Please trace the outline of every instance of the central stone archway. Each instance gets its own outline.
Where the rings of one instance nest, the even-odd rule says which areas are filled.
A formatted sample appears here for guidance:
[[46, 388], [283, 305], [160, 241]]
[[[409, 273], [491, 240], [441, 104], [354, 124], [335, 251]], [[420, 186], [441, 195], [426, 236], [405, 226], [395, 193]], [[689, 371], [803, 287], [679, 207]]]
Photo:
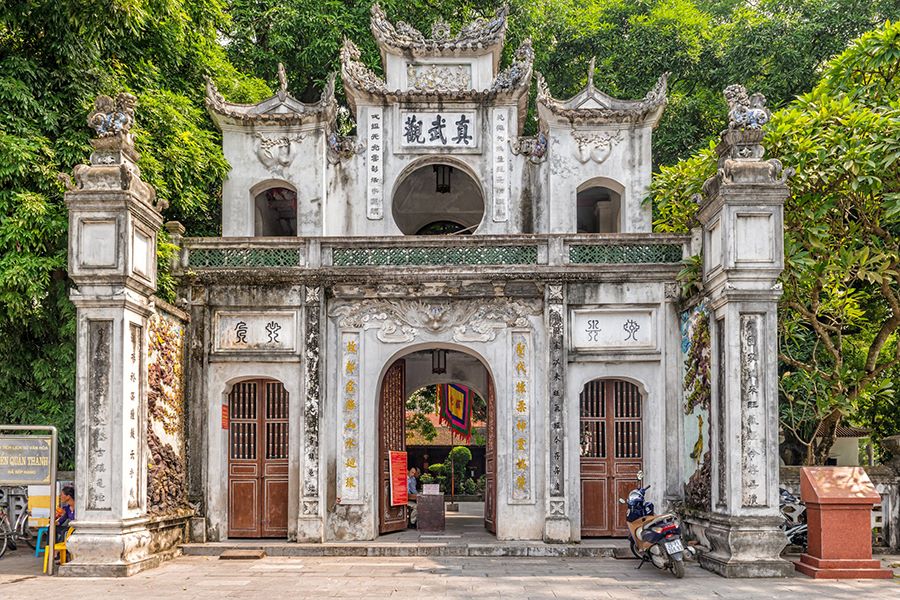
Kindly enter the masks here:
[[[493, 378], [487, 363], [473, 352], [462, 347], [434, 344], [397, 353], [391, 360], [380, 381], [378, 412], [378, 449], [379, 453], [378, 484], [378, 534], [384, 534], [407, 529], [407, 506], [390, 506], [390, 470], [389, 451], [406, 451], [406, 408], [409, 395], [423, 384], [462, 383], [482, 393], [487, 406], [487, 423], [485, 439], [485, 460], [484, 527], [490, 532], [496, 534], [497, 482], [497, 429], [496, 395]], [[422, 357], [434, 351], [446, 352], [444, 373], [423, 373]]]

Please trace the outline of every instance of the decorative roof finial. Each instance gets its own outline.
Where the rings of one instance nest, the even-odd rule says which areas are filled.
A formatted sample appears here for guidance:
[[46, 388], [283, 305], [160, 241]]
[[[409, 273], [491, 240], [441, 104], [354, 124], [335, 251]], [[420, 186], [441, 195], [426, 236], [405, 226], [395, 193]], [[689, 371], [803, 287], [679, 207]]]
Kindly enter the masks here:
[[588, 81], [587, 86], [589, 91], [594, 90], [594, 83], [595, 63], [596, 57], [592, 56], [589, 66], [588, 75]]
[[134, 122], [134, 109], [137, 103], [136, 97], [126, 92], [120, 92], [115, 100], [105, 95], [98, 96], [95, 101], [95, 109], [88, 115], [87, 124], [96, 131], [98, 138], [116, 136], [120, 134], [128, 134]]
[[760, 93], [756, 93], [749, 97], [746, 88], [742, 85], [734, 84], [727, 87], [723, 92], [729, 107], [729, 129], [733, 130], [750, 129], [759, 129], [768, 122], [771, 114], [766, 106], [766, 97]]
[[287, 95], [287, 80], [286, 71], [283, 63], [279, 62], [277, 76], [278, 74], [279, 87], [278, 95], [282, 102]]

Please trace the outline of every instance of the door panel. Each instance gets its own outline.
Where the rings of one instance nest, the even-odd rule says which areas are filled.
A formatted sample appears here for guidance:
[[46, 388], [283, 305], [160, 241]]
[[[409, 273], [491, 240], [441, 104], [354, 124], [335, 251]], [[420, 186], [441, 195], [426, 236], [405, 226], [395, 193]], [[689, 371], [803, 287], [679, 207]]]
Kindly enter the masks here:
[[229, 400], [228, 536], [234, 538], [287, 537], [288, 479], [288, 395], [282, 384], [275, 381], [258, 380], [234, 384]]
[[382, 534], [407, 529], [407, 506], [391, 506], [390, 481], [390, 451], [406, 451], [405, 421], [406, 405], [405, 382], [405, 360], [401, 359], [392, 364], [386, 373], [382, 383], [380, 421], [381, 425], [380, 442], [381, 488], [379, 507], [379, 533]]
[[496, 495], [497, 491], [496, 480], [496, 448], [497, 444], [496, 435], [496, 398], [493, 380], [488, 376], [487, 421], [488, 428], [485, 455], [485, 497], [484, 520], [485, 528], [492, 533], [496, 534]]
[[627, 536], [625, 513], [617, 499], [624, 498], [637, 484], [636, 474], [642, 467], [642, 399], [636, 386], [628, 382], [617, 380], [595, 380], [586, 384], [580, 396], [580, 416], [582, 537]]

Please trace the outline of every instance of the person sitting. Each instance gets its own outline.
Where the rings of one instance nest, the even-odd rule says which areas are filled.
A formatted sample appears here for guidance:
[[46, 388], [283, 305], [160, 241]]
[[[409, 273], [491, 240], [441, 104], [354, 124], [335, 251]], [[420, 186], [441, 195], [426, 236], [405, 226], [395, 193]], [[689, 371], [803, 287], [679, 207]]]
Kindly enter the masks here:
[[418, 474], [418, 469], [415, 467], [411, 467], [408, 472], [407, 482], [408, 504], [407, 502], [409, 526], [413, 528], [417, 528], [417, 511], [416, 506], [417, 486], [417, 482], [416, 478]]
[[73, 486], [64, 486], [61, 491], [59, 497], [59, 506], [56, 511], [56, 541], [60, 542], [64, 540], [70, 522], [75, 520], [75, 492]]

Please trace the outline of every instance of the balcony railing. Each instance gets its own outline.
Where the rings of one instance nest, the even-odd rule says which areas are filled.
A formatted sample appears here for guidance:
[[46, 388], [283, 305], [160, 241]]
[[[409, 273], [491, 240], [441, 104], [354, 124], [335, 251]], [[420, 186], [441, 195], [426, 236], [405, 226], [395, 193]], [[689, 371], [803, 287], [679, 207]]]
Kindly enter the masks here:
[[483, 267], [574, 266], [638, 264], [645, 265], [673, 265], [688, 255], [690, 237], [668, 234], [607, 234], [585, 235], [541, 234], [536, 235], [482, 236], [455, 236], [351, 238], [183, 238], [180, 265], [183, 270], [242, 269], [390, 268], [479, 266]]

